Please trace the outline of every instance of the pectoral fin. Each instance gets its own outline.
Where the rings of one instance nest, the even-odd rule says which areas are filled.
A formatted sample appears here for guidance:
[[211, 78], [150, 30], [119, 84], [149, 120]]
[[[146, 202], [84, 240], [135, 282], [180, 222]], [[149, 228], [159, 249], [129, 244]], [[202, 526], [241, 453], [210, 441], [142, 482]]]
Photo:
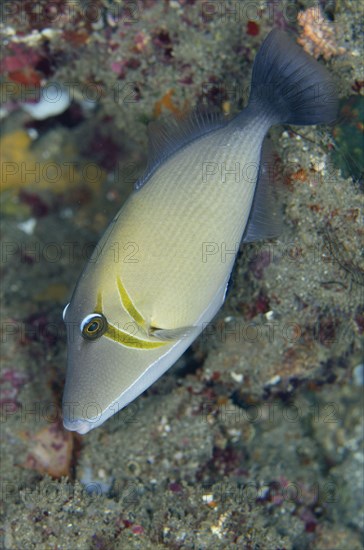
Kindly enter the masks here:
[[155, 337], [159, 340], [164, 341], [177, 341], [191, 334], [197, 327], [191, 326], [184, 326], [186, 327], [181, 327], [174, 329], [163, 329], [151, 327], [149, 330], [149, 335]]

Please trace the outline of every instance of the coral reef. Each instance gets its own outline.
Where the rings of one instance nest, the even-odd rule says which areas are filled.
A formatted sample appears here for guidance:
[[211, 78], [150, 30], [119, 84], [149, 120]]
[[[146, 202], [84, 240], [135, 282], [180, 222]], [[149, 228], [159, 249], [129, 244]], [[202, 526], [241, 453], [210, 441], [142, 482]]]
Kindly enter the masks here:
[[[364, 327], [362, 238], [362, 173], [363, 51], [361, 14], [356, 1], [320, 2], [320, 12], [308, 2], [205, 2], [201, 0], [87, 2], [37, 0], [2, 3], [3, 58], [0, 65], [2, 193], [1, 298], [2, 373], [0, 378], [2, 491], [1, 546], [6, 549], [200, 548], [323, 549], [362, 548], [362, 450], [362, 348]], [[82, 438], [61, 429], [60, 406], [66, 366], [65, 330], [60, 315], [81, 271], [105, 227], [126, 198], [146, 162], [147, 122], [173, 112], [177, 116], [199, 103], [234, 114], [247, 100], [253, 58], [262, 40], [274, 25], [287, 30], [334, 74], [342, 104], [338, 123], [332, 128], [276, 128], [271, 131], [282, 190], [285, 231], [279, 240], [242, 247], [223, 309], [176, 365], [141, 397], [101, 427]], [[54, 101], [58, 94], [69, 94], [64, 110], [50, 109], [42, 119], [26, 108], [45, 98]]]

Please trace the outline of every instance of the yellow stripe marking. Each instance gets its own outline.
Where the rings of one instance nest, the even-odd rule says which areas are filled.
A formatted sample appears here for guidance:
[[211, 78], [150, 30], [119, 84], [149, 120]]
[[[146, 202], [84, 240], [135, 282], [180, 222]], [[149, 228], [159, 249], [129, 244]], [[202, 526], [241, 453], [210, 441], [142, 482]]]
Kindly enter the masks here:
[[140, 313], [135, 307], [133, 303], [124, 286], [120, 277], [117, 277], [117, 283], [119, 292], [122, 304], [125, 309], [134, 320], [140, 326], [144, 329], [146, 328], [146, 322], [144, 318]]
[[169, 344], [170, 342], [155, 341], [155, 342], [143, 340], [132, 335], [108, 323], [108, 327], [104, 335], [108, 338], [118, 343], [128, 347], [148, 350], [157, 348]]
[[[124, 346], [133, 348], [146, 350], [153, 349], [167, 345], [171, 342], [165, 341], [149, 341], [141, 339], [108, 323], [107, 331], [102, 335]], [[121, 280], [118, 278], [118, 286], [121, 299], [124, 306], [127, 311], [136, 322], [139, 325], [145, 326], [145, 320], [136, 309], [132, 303], [130, 298], [122, 284]], [[102, 295], [99, 291], [97, 295], [97, 300], [95, 308], [95, 313], [103, 314], [102, 299]]]
[[95, 313], [102, 314], [103, 314], [102, 307], [102, 295], [100, 291], [99, 291], [97, 295], [97, 300], [95, 309]]

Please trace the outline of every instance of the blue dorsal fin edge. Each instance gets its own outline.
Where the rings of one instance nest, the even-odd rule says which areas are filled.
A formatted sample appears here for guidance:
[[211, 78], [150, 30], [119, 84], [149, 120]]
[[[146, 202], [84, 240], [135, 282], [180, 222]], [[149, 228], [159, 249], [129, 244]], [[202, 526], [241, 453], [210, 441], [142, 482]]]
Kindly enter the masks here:
[[253, 242], [276, 237], [282, 233], [283, 229], [283, 216], [281, 210], [281, 204], [280, 197], [282, 189], [276, 180], [276, 163], [273, 146], [269, 138], [265, 138], [262, 148], [258, 177], [255, 192], [249, 217], [242, 240], [243, 243]]
[[160, 165], [169, 157], [188, 144], [206, 134], [223, 127], [231, 120], [219, 111], [198, 107], [185, 116], [178, 118], [173, 115], [169, 115], [159, 120], [151, 122], [148, 127], [148, 164], [145, 172], [135, 184], [135, 189], [140, 190]]

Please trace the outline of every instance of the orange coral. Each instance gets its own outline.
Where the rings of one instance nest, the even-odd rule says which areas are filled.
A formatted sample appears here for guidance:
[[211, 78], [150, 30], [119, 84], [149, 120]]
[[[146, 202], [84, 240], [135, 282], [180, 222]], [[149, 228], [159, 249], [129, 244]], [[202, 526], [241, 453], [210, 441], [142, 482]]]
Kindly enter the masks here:
[[181, 110], [173, 101], [172, 98], [175, 92], [172, 88], [166, 92], [162, 98], [155, 103], [153, 114], [155, 118], [160, 116], [162, 112], [162, 108], [167, 109], [177, 117], [181, 117], [186, 112], [188, 105], [187, 101], [185, 101], [183, 106]]
[[316, 58], [322, 55], [325, 60], [328, 60], [332, 57], [345, 53], [345, 48], [337, 47], [335, 32], [332, 24], [324, 18], [323, 14], [319, 6], [315, 6], [299, 12], [297, 19], [299, 25], [303, 28], [297, 41], [304, 49], [309, 54]]
[[291, 175], [291, 179], [296, 180], [294, 181], [305, 182], [307, 179], [307, 172], [302, 168], [296, 172]]

